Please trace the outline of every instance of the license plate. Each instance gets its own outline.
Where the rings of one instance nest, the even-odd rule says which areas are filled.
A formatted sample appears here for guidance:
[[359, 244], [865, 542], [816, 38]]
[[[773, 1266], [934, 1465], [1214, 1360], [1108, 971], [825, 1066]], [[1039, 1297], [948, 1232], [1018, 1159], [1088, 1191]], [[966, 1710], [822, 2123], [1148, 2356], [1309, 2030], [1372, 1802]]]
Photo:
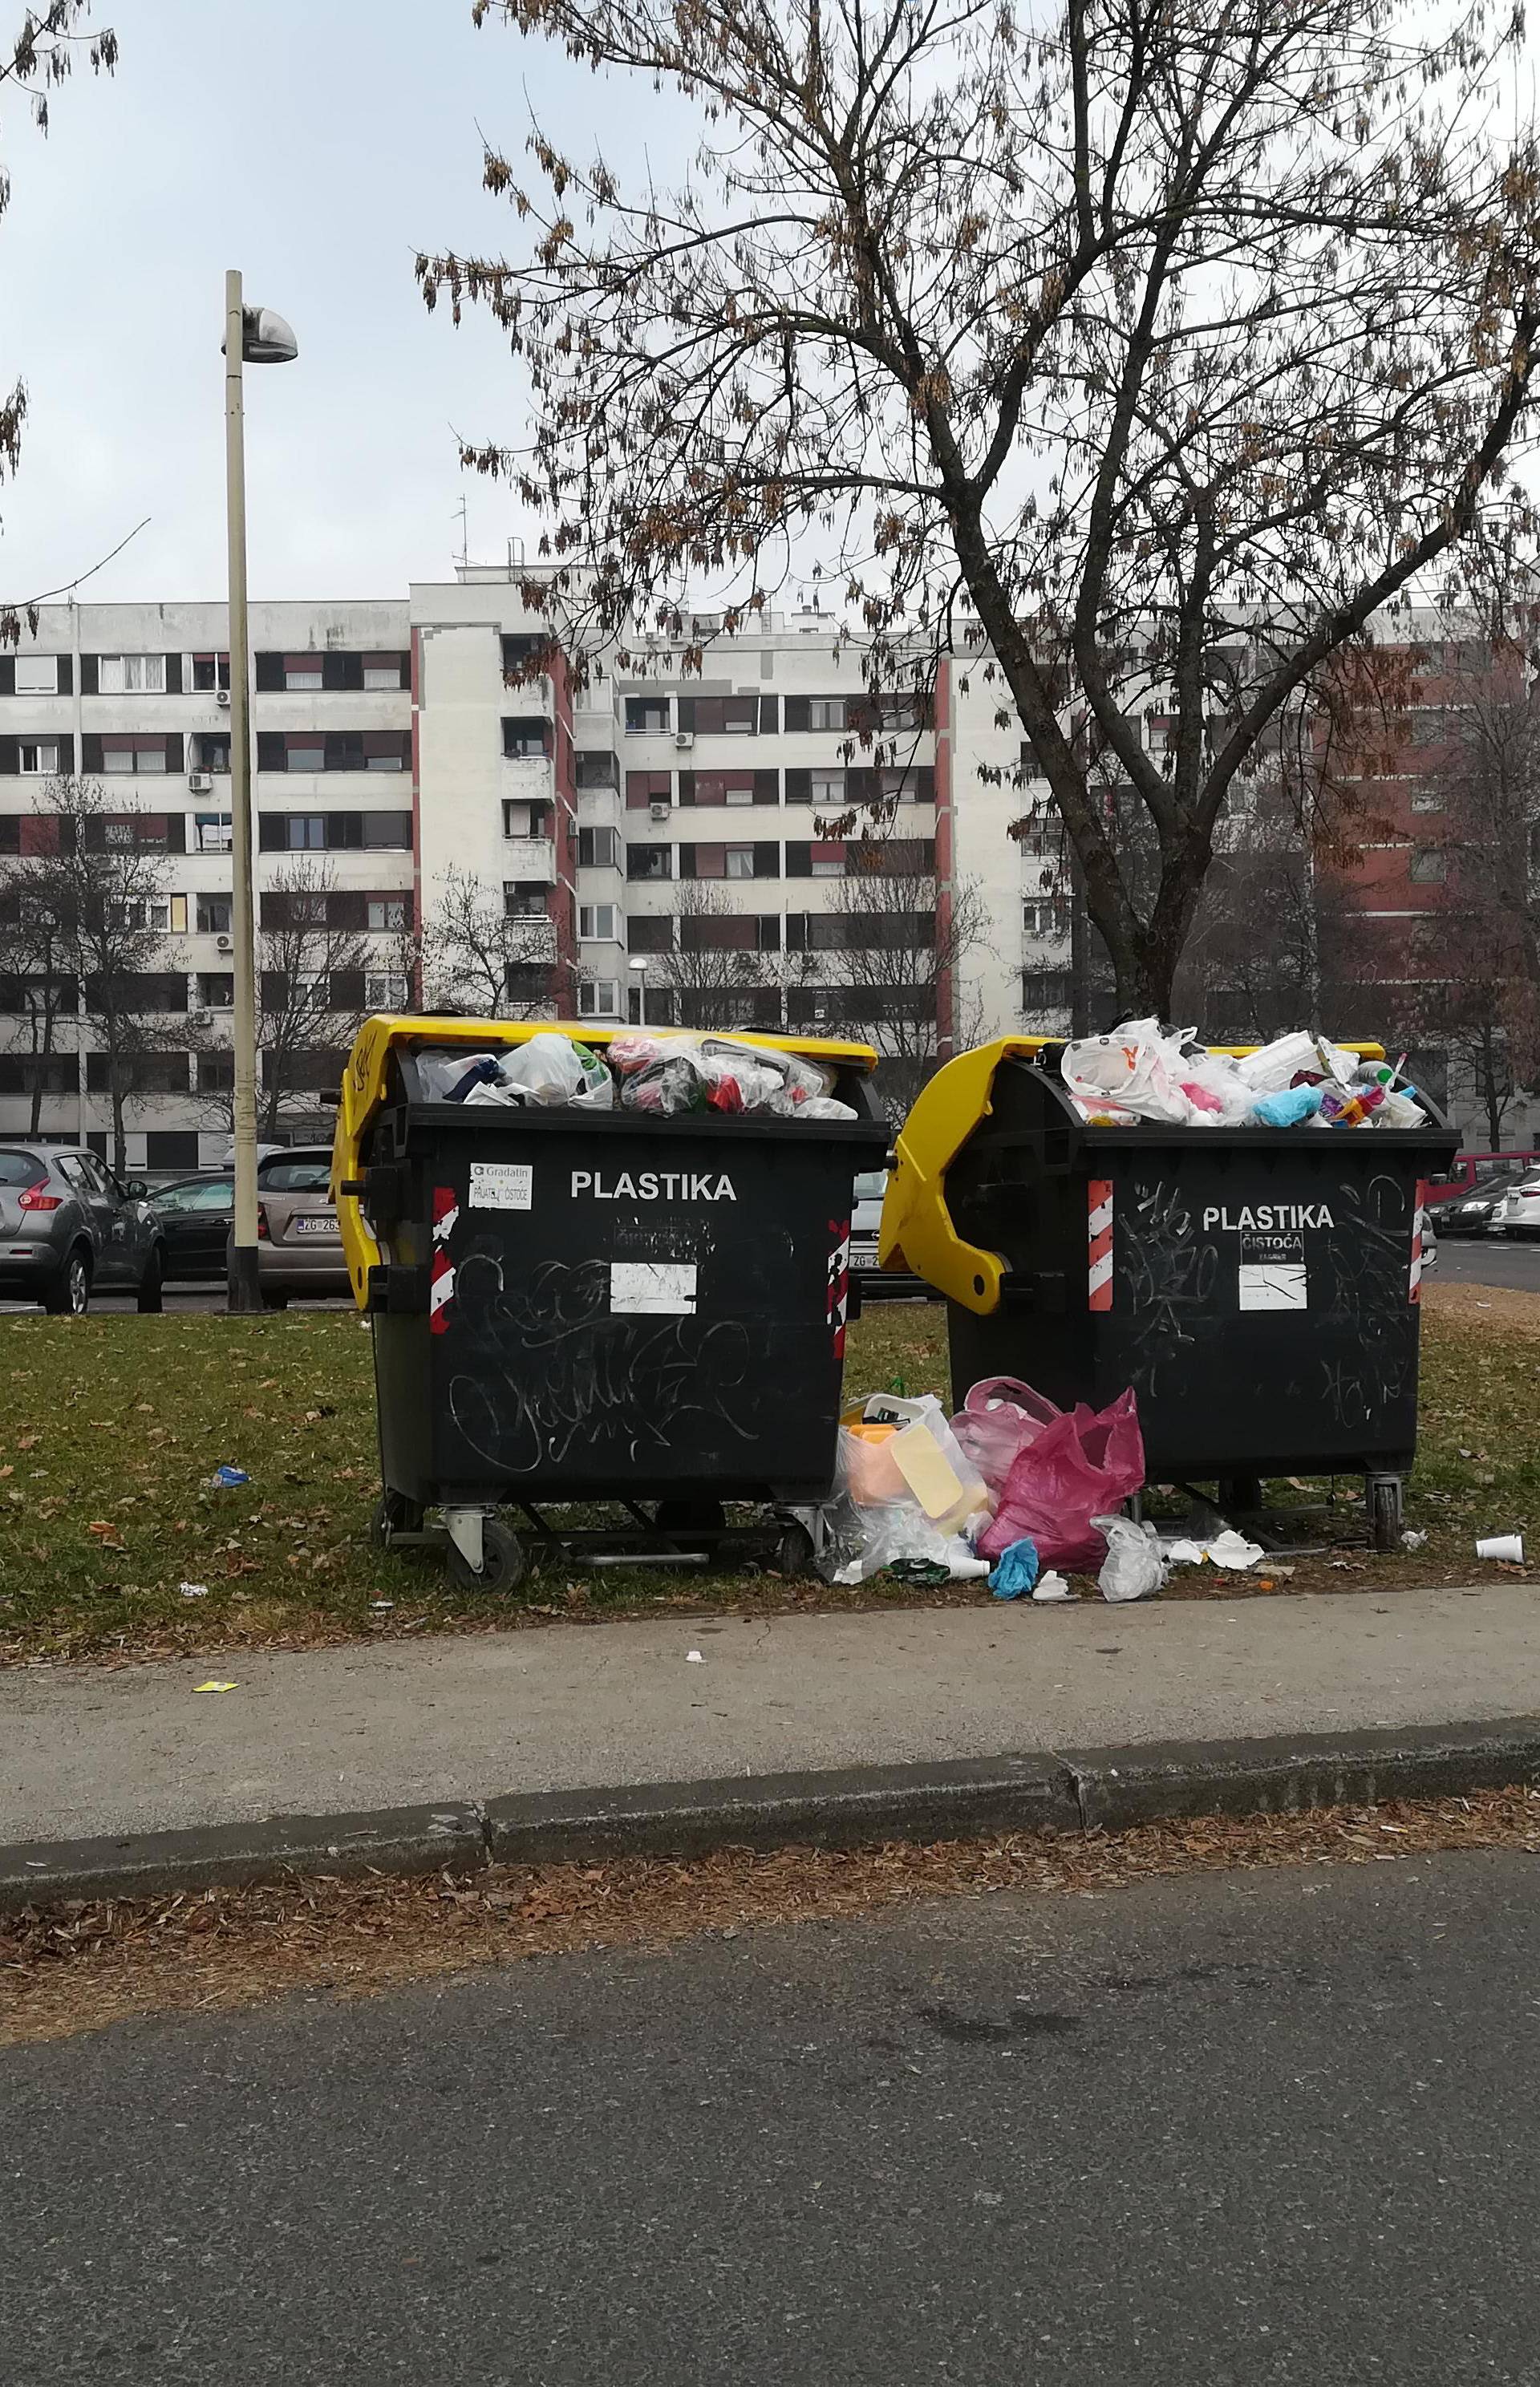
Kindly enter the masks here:
[[292, 1219], [290, 1231], [297, 1235], [314, 1235], [335, 1237], [338, 1235], [339, 1230], [336, 1220], [333, 1218], [322, 1216], [302, 1216]]

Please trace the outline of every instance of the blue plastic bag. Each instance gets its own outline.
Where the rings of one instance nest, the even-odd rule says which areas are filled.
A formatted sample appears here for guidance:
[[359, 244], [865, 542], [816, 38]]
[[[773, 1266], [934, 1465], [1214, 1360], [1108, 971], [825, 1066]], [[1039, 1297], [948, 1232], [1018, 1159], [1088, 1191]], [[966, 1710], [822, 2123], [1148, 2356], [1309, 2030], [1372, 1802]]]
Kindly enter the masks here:
[[989, 1577], [990, 1587], [997, 1598], [1015, 1599], [1031, 1592], [1039, 1577], [1040, 1559], [1036, 1544], [1030, 1538], [1023, 1537], [1012, 1543], [1000, 1554]]

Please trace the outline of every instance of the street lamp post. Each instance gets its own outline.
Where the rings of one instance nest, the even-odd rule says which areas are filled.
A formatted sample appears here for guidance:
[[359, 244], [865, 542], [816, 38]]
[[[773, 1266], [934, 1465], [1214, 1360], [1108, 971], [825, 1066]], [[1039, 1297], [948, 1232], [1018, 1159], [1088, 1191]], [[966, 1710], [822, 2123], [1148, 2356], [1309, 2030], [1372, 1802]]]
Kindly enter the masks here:
[[243, 364], [289, 361], [298, 351], [289, 324], [271, 310], [244, 306], [241, 273], [232, 271], [225, 277], [225, 405], [229, 591], [234, 970], [234, 1217], [227, 1290], [231, 1312], [259, 1309], [256, 1135], [257, 1024], [244, 435]]
[[637, 976], [638, 1001], [638, 1027], [644, 1030], [647, 1027], [646, 1004], [646, 973], [648, 966], [648, 956], [629, 956], [629, 967]]

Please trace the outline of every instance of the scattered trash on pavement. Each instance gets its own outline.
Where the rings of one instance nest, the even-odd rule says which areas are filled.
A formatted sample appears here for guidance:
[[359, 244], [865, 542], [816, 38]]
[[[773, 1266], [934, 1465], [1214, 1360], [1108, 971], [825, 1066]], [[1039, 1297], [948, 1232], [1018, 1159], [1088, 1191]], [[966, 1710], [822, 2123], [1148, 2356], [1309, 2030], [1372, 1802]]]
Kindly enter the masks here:
[[687, 1652], [686, 1662], [704, 1663], [703, 1653], [697, 1648], [692, 1648]]
[[1035, 1543], [1025, 1535], [1001, 1552], [989, 1577], [990, 1587], [997, 1598], [1014, 1599], [1032, 1591], [1039, 1579], [1041, 1561]]
[[1000, 1493], [994, 1516], [978, 1540], [980, 1552], [992, 1558], [1025, 1535], [1033, 1540], [1042, 1562], [1067, 1572], [1096, 1572], [1105, 1556], [1105, 1537], [1092, 1521], [1096, 1515], [1111, 1513], [1144, 1485], [1144, 1457], [1134, 1394], [1130, 1389], [1097, 1414], [1081, 1405], [1070, 1413], [1057, 1415], [1014, 1459]]
[[392, 1599], [373, 1599], [370, 1604], [372, 1611], [377, 1613], [393, 1610], [395, 1604]]
[[1052, 1569], [1041, 1575], [1030, 1595], [1033, 1604], [1050, 1604], [1074, 1600], [1076, 1596], [1063, 1575]]
[[1162, 1589], [1167, 1575], [1154, 1525], [1141, 1525], [1123, 1516], [1101, 1515], [1090, 1521], [1105, 1535], [1107, 1554], [1097, 1579], [1104, 1599], [1111, 1603], [1131, 1602], [1152, 1597]]
[[1420, 1550], [1425, 1546], [1429, 1538], [1427, 1531], [1407, 1529], [1403, 1532], [1400, 1538], [1403, 1548], [1408, 1551]]
[[247, 1484], [251, 1480], [247, 1471], [226, 1462], [218, 1467], [208, 1482], [210, 1488], [236, 1488]]
[[1523, 1536], [1520, 1533], [1479, 1538], [1476, 1543], [1476, 1554], [1479, 1559], [1521, 1566], [1524, 1562]]
[[1263, 1546], [1249, 1541], [1232, 1528], [1227, 1527], [1204, 1542], [1187, 1536], [1161, 1543], [1161, 1555], [1168, 1565], [1197, 1565], [1206, 1560], [1221, 1568], [1235, 1571], [1249, 1571], [1264, 1555]]
[[183, 1580], [179, 1586], [180, 1596], [185, 1599], [195, 1599], [209, 1597], [209, 1588], [208, 1585]]
[[195, 1693], [225, 1693], [234, 1690], [238, 1686], [234, 1680], [225, 1680], [210, 1679], [194, 1686]]

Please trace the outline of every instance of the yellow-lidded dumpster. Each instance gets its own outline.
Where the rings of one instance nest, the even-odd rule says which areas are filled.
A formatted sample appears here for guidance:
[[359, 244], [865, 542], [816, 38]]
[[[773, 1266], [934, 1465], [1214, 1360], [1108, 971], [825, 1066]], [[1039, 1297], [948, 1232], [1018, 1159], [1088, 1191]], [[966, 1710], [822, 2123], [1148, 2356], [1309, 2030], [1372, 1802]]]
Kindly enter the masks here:
[[1387, 1547], [1400, 1533], [1401, 1481], [1416, 1448], [1422, 1190], [1459, 1142], [1422, 1095], [1425, 1127], [1347, 1130], [1090, 1125], [1062, 1082], [1060, 1041], [1008, 1037], [964, 1054], [939, 1070], [918, 1097], [900, 1135], [879, 1235], [879, 1265], [917, 1274], [947, 1296], [953, 1393], [958, 1406], [978, 1380], [1016, 1375], [1064, 1408], [1082, 1400], [1100, 1409], [1130, 1385], [1136, 1396], [1151, 1481], [1253, 1485], [1268, 1475], [1364, 1472], [1378, 1541]]
[[368, 1021], [344, 1072], [333, 1183], [355, 1297], [372, 1320], [383, 1480], [382, 1536], [418, 1536], [428, 1506], [443, 1509], [454, 1571], [477, 1583], [511, 1584], [524, 1569], [522, 1545], [495, 1510], [522, 1507], [530, 1538], [587, 1548], [582, 1531], [549, 1531], [531, 1502], [625, 1503], [637, 1534], [672, 1534], [681, 1521], [725, 1547], [722, 1502], [766, 1503], [780, 1519], [828, 1497], [837, 1456], [853, 1176], [880, 1160], [888, 1132], [871, 1092], [875, 1054], [863, 1045], [744, 1035], [730, 1040], [773, 1072], [809, 1065], [852, 1116], [755, 1116], [693, 1110], [672, 1115], [587, 1100], [522, 1105], [455, 1097], [465, 1065], [555, 1033], [594, 1058], [628, 1032], [574, 1024], [405, 1017]]

